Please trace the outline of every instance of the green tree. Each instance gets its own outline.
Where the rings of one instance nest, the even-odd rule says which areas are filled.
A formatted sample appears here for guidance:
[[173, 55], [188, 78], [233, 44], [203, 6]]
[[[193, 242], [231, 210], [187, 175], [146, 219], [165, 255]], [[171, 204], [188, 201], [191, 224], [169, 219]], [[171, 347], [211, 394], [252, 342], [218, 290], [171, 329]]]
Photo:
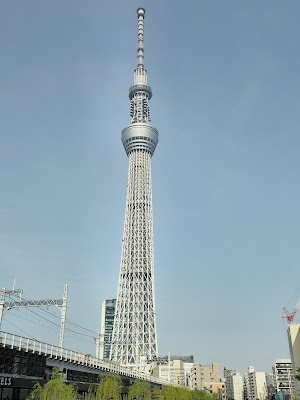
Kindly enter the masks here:
[[34, 384], [32, 393], [31, 394], [31, 398], [35, 400], [41, 400], [42, 396], [43, 389], [41, 385], [38, 382]]
[[184, 400], [188, 400], [192, 399], [191, 394], [192, 396], [192, 392], [189, 389], [181, 387], [177, 387], [179, 388], [175, 388], [176, 392], [176, 399]]
[[96, 400], [119, 400], [121, 399], [122, 387], [122, 382], [121, 378], [117, 375], [113, 374], [109, 374], [101, 378], [100, 383], [97, 389], [96, 396]]
[[176, 400], [176, 391], [175, 387], [171, 386], [163, 386], [162, 390], [162, 394], [165, 400]]
[[152, 393], [152, 399], [155, 400], [163, 400], [162, 390], [159, 387], [155, 386], [154, 388], [153, 386]]
[[37, 400], [73, 400], [78, 399], [77, 388], [72, 385], [67, 385], [63, 380], [62, 374], [59, 373], [58, 369], [54, 369], [51, 376], [51, 380], [46, 383], [43, 387], [38, 383], [35, 384], [31, 396], [32, 399]]
[[97, 387], [93, 386], [89, 386], [87, 394], [87, 400], [95, 400], [96, 398]]
[[150, 384], [149, 382], [140, 380], [135, 382], [130, 386], [128, 394], [128, 400], [151, 400], [151, 389]]
[[213, 393], [213, 394], [207, 392], [203, 390], [199, 390], [197, 389], [193, 391], [192, 390], [190, 399], [193, 400], [217, 400], [217, 394]]

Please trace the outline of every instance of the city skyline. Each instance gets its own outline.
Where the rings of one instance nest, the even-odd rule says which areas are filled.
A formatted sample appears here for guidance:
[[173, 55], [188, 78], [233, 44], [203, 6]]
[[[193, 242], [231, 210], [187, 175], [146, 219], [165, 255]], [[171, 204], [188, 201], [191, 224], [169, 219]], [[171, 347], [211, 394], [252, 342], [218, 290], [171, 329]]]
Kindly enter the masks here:
[[[293, 0], [287, 5], [278, 1], [254, 2], [250, 4], [190, 2], [190, 6], [155, 0], [149, 4], [133, 1], [129, 4], [113, 1], [105, 5], [92, 1], [84, 5], [79, 1], [44, 4], [32, 0], [17, 6], [7, 2], [1, 5], [0, 41], [2, 49], [0, 127], [1, 136], [0, 179], [2, 190], [0, 235], [1, 287], [11, 288], [13, 275], [17, 277], [17, 286], [24, 289], [24, 298], [61, 298], [64, 282], [69, 284], [68, 319], [98, 332], [102, 301], [115, 296], [119, 268], [127, 172], [126, 160], [119, 133], [128, 120], [127, 93], [136, 54], [135, 9], [145, 5], [146, 13], [147, 66], [156, 95], [151, 110], [155, 123], [164, 134], [153, 164], [153, 179], [157, 326], [159, 354], [193, 354], [197, 362], [208, 364], [216, 361], [222, 366], [245, 372], [248, 365], [255, 365], [257, 371], [268, 371], [276, 358], [289, 358], [285, 321], [281, 319], [282, 306], [292, 309], [299, 297], [298, 275], [300, 252], [298, 244], [300, 220], [298, 209], [300, 192], [297, 183], [300, 169], [298, 93], [300, 88], [297, 50], [299, 4]], [[33, 332], [28, 320], [34, 317], [20, 312], [4, 314], [3, 330], [18, 332], [17, 328], [51, 342], [58, 341], [59, 331], [45, 332], [42, 319]], [[66, 347], [92, 352], [94, 348], [92, 336], [85, 342], [75, 342], [66, 334]]]

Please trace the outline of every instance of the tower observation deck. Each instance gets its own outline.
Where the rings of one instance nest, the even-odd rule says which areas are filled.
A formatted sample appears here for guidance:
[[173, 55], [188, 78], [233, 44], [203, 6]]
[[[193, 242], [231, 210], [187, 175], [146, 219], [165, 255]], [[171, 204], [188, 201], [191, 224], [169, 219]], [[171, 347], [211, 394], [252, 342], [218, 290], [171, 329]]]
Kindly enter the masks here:
[[129, 89], [131, 124], [122, 131], [122, 142], [128, 157], [129, 163], [126, 208], [119, 281], [110, 356], [111, 360], [119, 362], [123, 365], [141, 366], [157, 357], [157, 343], [155, 309], [154, 282], [153, 222], [152, 206], [151, 159], [158, 142], [158, 131], [150, 123], [150, 116], [149, 101], [152, 96], [152, 91], [147, 82], [147, 72], [144, 66], [144, 21], [145, 11], [142, 7], [137, 10], [138, 22], [138, 53], [133, 85]]

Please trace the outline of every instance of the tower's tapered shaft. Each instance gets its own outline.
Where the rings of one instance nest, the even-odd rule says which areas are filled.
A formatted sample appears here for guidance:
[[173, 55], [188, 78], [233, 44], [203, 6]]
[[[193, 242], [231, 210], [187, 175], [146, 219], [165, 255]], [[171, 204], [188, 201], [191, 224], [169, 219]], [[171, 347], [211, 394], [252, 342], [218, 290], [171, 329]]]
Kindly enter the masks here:
[[147, 72], [144, 67], [144, 18], [145, 10], [140, 7], [137, 11], [138, 17], [138, 55], [137, 66], [134, 72], [134, 82], [129, 91], [129, 97], [131, 101], [131, 124], [122, 131], [122, 141], [129, 160], [128, 182], [124, 230], [118, 291], [111, 349], [111, 359], [125, 365], [129, 364], [138, 366], [157, 357], [157, 345], [154, 288], [153, 226], [152, 207], [151, 159], [158, 141], [158, 131], [150, 125], [149, 101], [152, 96], [151, 88], [147, 83]]

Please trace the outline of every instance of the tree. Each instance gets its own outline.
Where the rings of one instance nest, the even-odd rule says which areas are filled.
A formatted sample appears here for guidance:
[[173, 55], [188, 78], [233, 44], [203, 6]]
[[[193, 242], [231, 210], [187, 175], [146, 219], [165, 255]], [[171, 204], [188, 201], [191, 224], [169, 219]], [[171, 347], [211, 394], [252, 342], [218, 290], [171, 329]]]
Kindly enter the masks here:
[[165, 400], [176, 400], [176, 391], [175, 387], [171, 386], [163, 386], [162, 391], [163, 396]]
[[140, 380], [135, 382], [130, 386], [128, 394], [128, 400], [151, 400], [151, 389], [150, 384], [149, 382]]
[[34, 384], [32, 393], [31, 394], [31, 398], [35, 400], [41, 400], [42, 396], [43, 389], [41, 385], [38, 382]]
[[182, 387], [179, 387], [175, 389], [176, 391], [176, 399], [184, 400], [188, 400], [192, 399], [191, 394], [192, 396], [192, 392], [186, 388]]
[[191, 390], [185, 387], [164, 386], [160, 391], [157, 387], [153, 389], [152, 396], [153, 400], [162, 400], [160, 399], [169, 400], [217, 400], [216, 394], [207, 393], [203, 390]]
[[54, 368], [51, 376], [51, 380], [46, 383], [43, 387], [38, 383], [35, 384], [31, 396], [32, 399], [37, 400], [73, 400], [78, 399], [77, 389], [75, 386], [66, 384], [63, 380], [62, 374], [60, 374], [57, 368]]
[[152, 393], [152, 399], [155, 400], [161, 400], [161, 399], [163, 400], [162, 390], [159, 387], [155, 386], [154, 388], [153, 386]]
[[96, 396], [96, 400], [119, 400], [121, 399], [122, 387], [122, 382], [121, 378], [117, 375], [113, 374], [109, 374], [101, 378], [100, 383], [97, 389]]
[[87, 394], [87, 400], [95, 400], [96, 398], [97, 387], [93, 386], [89, 386]]

